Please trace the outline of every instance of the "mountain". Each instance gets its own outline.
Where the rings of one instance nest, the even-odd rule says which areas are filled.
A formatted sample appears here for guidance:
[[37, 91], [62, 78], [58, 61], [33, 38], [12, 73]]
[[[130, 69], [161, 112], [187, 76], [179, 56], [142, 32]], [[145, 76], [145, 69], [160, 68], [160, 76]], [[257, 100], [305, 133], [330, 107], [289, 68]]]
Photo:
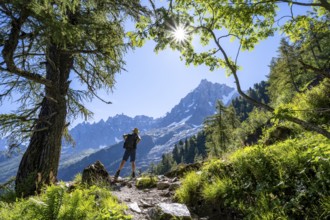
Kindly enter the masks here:
[[116, 144], [122, 140], [122, 135], [125, 133], [130, 132], [132, 128], [137, 127], [143, 132], [150, 129], [154, 127], [156, 121], [152, 117], [142, 116], [137, 116], [133, 118], [127, 116], [122, 114], [123, 115], [117, 115], [113, 117], [109, 117], [107, 121], [102, 120], [97, 123], [89, 124], [91, 123], [83, 123], [79, 124], [70, 131], [71, 136], [72, 136], [76, 143], [75, 147], [67, 145], [63, 147], [63, 153], [71, 153], [79, 151], [80, 152], [84, 150], [91, 149], [100, 149], [110, 145]]
[[212, 83], [204, 79], [201, 82], [197, 88], [191, 92], [178, 103], [165, 117], [160, 120], [159, 127], [164, 127], [169, 125], [174, 122], [178, 122], [186, 119], [187, 124], [197, 125], [201, 125], [206, 117], [214, 114], [216, 109], [216, 101], [221, 99], [224, 105], [229, 105], [232, 99], [238, 96], [238, 94], [235, 89], [229, 87], [224, 84]]
[[[112, 173], [118, 168], [123, 153], [122, 142], [122, 135], [131, 131], [134, 127], [138, 127], [143, 138], [138, 147], [138, 152], [137, 167], [144, 171], [152, 163], [156, 163], [160, 161], [162, 154], [172, 151], [174, 144], [191, 136], [196, 134], [201, 131], [203, 122], [206, 117], [214, 114], [216, 110], [215, 106], [218, 98], [226, 105], [230, 104], [231, 100], [239, 95], [234, 89], [223, 84], [213, 83], [206, 80], [202, 80], [198, 87], [188, 94], [163, 117], [155, 119], [151, 117], [141, 115], [133, 118], [122, 114], [113, 117], [109, 117], [106, 121], [102, 120], [96, 123], [81, 123], [69, 131], [76, 143], [75, 147], [64, 145], [62, 151], [58, 179], [69, 180], [77, 173], [82, 171], [84, 167], [97, 160], [99, 160], [106, 165], [107, 169]], [[12, 172], [5, 168], [6, 161], [0, 162], [0, 173], [6, 174], [0, 176], [1, 183], [11, 175], [15, 175], [18, 165], [19, 159], [11, 158], [6, 162], [10, 165]], [[125, 166], [128, 173], [131, 166]], [[16, 165], [16, 169], [12, 169]], [[3, 169], [6, 173], [2, 173]], [[125, 170], [122, 174], [125, 174]]]

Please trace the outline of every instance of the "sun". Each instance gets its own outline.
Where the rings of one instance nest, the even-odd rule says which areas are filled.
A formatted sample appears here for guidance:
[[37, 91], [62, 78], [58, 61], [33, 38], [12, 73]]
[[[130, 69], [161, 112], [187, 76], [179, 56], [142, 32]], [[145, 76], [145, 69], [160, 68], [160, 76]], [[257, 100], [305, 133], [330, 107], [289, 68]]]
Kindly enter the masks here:
[[187, 38], [187, 31], [184, 27], [180, 26], [179, 26], [175, 28], [174, 29], [172, 32], [172, 36], [176, 42], [180, 43], [185, 41]]

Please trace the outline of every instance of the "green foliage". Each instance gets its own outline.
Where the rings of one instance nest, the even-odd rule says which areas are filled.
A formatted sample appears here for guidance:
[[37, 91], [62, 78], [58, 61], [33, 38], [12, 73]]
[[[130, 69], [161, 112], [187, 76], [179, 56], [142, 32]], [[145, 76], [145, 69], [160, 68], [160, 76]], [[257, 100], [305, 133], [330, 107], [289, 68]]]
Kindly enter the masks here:
[[154, 167], [154, 173], [159, 174], [164, 174], [172, 169], [177, 165], [173, 158], [172, 153], [162, 154], [162, 159], [160, 163], [156, 164], [158, 165]]
[[14, 202], [16, 199], [16, 193], [14, 189], [14, 186], [15, 178], [11, 178], [6, 182], [2, 184], [0, 184], [0, 201], [9, 202], [7, 203]]
[[82, 173], [79, 173], [74, 177], [73, 182], [77, 184], [81, 184], [82, 182]]
[[209, 202], [212, 203], [220, 202], [225, 201], [226, 197], [229, 196], [228, 194], [231, 190], [235, 190], [233, 188], [234, 186], [229, 178], [224, 178], [220, 179], [219, 177], [216, 177], [209, 182], [204, 184], [202, 193], [202, 197]]
[[143, 176], [139, 178], [138, 178], [136, 182], [136, 187], [140, 189], [151, 188], [156, 187], [157, 185], [158, 180], [157, 177], [153, 176]]
[[329, 65], [328, 59], [330, 52], [329, 41], [330, 43], [330, 37], [329, 21], [328, 17], [319, 18], [315, 13], [310, 13], [303, 16], [299, 16], [285, 25], [286, 31], [292, 41], [290, 43], [288, 39], [282, 39], [279, 49], [279, 53], [278, 57], [274, 58], [271, 64], [271, 71], [269, 77], [269, 81], [270, 85], [268, 89], [270, 97], [273, 103], [273, 106], [277, 106], [281, 104], [291, 102], [297, 93], [302, 93], [314, 86], [325, 77], [329, 78], [328, 70], [330, 66]]
[[272, 116], [273, 115], [269, 112], [256, 108], [251, 112], [250, 112], [247, 119], [241, 123], [241, 126], [235, 130], [236, 139], [235, 140], [234, 144], [237, 146], [247, 145], [251, 145], [257, 143], [262, 135], [264, 130], [269, 126], [269, 122]]
[[180, 188], [175, 192], [175, 197], [179, 202], [184, 203], [190, 205], [194, 204], [197, 200], [199, 196], [199, 193], [196, 191], [201, 188], [202, 184], [201, 179], [202, 181], [201, 175], [193, 171], [186, 174], [182, 182], [182, 184]]
[[235, 108], [234, 110], [233, 106], [226, 107], [218, 100], [217, 107], [217, 112], [215, 115], [211, 116], [205, 120], [204, 125], [204, 129], [207, 135], [206, 142], [206, 146], [209, 156], [214, 156], [216, 157], [221, 155], [226, 152], [230, 149], [230, 145], [235, 137], [233, 136], [233, 132], [240, 124], [240, 123], [236, 115]]
[[187, 164], [199, 162], [203, 160], [207, 155], [205, 143], [206, 139], [206, 132], [199, 132], [197, 135], [185, 140], [185, 142], [181, 141], [175, 145], [171, 153], [163, 154], [161, 162], [152, 168], [153, 173], [160, 174], [164, 174], [168, 172], [176, 170], [180, 170], [180, 164]]
[[248, 147], [238, 150], [227, 158], [227, 160], [213, 160], [208, 162], [202, 169], [202, 176], [191, 172], [183, 181], [183, 186], [175, 193], [180, 201], [192, 206], [197, 205], [197, 201], [203, 201], [207, 204], [214, 204], [214, 202], [218, 202], [220, 208], [228, 211], [233, 210], [249, 219], [294, 219], [311, 218], [322, 219], [329, 214], [330, 172], [330, 141], [320, 135], [316, 135], [311, 133], [303, 133], [299, 138], [286, 140], [265, 148], [258, 146]]
[[[257, 101], [265, 104], [269, 104], [270, 101], [267, 92], [267, 88], [269, 85], [267, 82], [263, 81], [260, 82], [253, 85], [253, 88], [249, 88], [247, 92], [247, 95]], [[241, 122], [247, 119], [249, 114], [253, 110], [254, 106], [246, 100], [240, 96], [232, 100], [232, 104], [235, 109], [235, 111]]]
[[309, 90], [302, 94], [297, 94], [292, 104], [292, 111], [295, 111], [295, 115], [305, 120], [313, 123], [325, 125], [329, 125], [330, 117], [330, 79], [326, 78], [317, 86]]
[[[9, 100], [16, 103], [18, 107], [13, 114], [0, 115], [0, 136], [10, 134], [14, 142], [21, 143], [30, 137], [41, 106], [41, 100], [48, 95], [45, 87], [57, 86], [62, 88], [61, 95], [66, 96], [67, 120], [70, 121], [80, 116], [87, 118], [93, 114], [82, 104], [95, 97], [105, 101], [97, 95], [96, 91], [101, 88], [109, 92], [115, 83], [114, 75], [122, 70], [125, 63], [122, 56], [133, 46], [128, 41], [123, 23], [129, 19], [134, 22], [142, 16], [147, 17], [148, 13], [138, 0], [128, 0], [116, 1], [108, 0], [70, 1], [66, 0], [60, 1], [28, 1], [15, 0], [11, 1], [2, 1], [0, 5], [2, 9], [0, 13], [2, 20], [0, 27], [1, 62], [0, 69], [0, 79], [2, 83], [0, 87], [0, 104]], [[61, 80], [54, 80], [54, 74], [50, 73], [51, 68], [59, 70], [56, 74], [61, 75]], [[75, 80], [75, 85], [82, 84], [78, 90], [70, 87], [71, 80]], [[21, 20], [17, 24], [16, 19]]]
[[43, 220], [62, 220], [101, 219], [115, 219], [120, 220], [131, 219], [131, 216], [124, 215], [123, 212], [126, 207], [118, 203], [117, 199], [112, 196], [111, 192], [107, 189], [94, 186], [87, 188], [78, 187], [69, 192], [65, 187], [64, 184], [56, 186], [53, 185], [46, 188], [42, 194], [38, 196], [34, 196], [27, 199], [17, 199], [17, 201], [13, 203], [8, 203], [4, 201], [0, 201], [0, 215], [2, 220], [9, 220], [20, 219], [24, 215], [24, 219]]
[[326, 219], [330, 218], [330, 196], [328, 196], [324, 198], [321, 201], [321, 207], [322, 211], [321, 216], [322, 218]]

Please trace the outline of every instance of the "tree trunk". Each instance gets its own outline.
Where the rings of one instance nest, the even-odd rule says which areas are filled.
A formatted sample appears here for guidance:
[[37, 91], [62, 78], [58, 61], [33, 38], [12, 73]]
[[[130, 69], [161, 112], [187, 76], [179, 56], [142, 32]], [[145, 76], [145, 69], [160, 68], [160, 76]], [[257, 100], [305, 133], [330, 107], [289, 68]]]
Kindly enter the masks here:
[[45, 86], [45, 96], [42, 102], [38, 119], [35, 124], [33, 133], [28, 147], [22, 158], [17, 174], [15, 187], [17, 196], [27, 196], [39, 193], [41, 188], [44, 184], [48, 185], [56, 181], [61, 150], [62, 135], [66, 120], [66, 97], [68, 89], [68, 77], [73, 64], [73, 59], [71, 55], [62, 53], [61, 52], [56, 45], [49, 45], [46, 53], [47, 55], [46, 78], [52, 81], [52, 88]]

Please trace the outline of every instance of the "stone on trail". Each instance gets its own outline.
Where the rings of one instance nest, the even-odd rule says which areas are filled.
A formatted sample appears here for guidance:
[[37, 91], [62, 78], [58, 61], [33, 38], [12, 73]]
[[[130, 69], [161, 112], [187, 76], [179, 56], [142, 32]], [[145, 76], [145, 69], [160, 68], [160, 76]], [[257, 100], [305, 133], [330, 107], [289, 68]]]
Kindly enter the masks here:
[[170, 187], [170, 183], [166, 182], [158, 182], [157, 185], [157, 189], [159, 190], [163, 190]]
[[106, 170], [104, 166], [100, 161], [96, 161], [95, 163], [90, 165], [83, 170], [82, 179], [82, 183], [86, 183], [88, 185], [100, 184], [105, 183], [109, 183], [110, 181], [110, 176], [108, 172]]
[[132, 202], [134, 203], [129, 203], [128, 206], [131, 210], [135, 212], [140, 213], [142, 212], [137, 203], [138, 202]]
[[150, 209], [148, 213], [150, 218], [153, 220], [160, 220], [175, 219], [177, 218], [185, 220], [192, 220], [191, 215], [186, 205], [177, 203], [158, 203], [155, 208]]
[[179, 183], [173, 183], [169, 186], [169, 190], [172, 191], [173, 191], [179, 188], [181, 184]]

